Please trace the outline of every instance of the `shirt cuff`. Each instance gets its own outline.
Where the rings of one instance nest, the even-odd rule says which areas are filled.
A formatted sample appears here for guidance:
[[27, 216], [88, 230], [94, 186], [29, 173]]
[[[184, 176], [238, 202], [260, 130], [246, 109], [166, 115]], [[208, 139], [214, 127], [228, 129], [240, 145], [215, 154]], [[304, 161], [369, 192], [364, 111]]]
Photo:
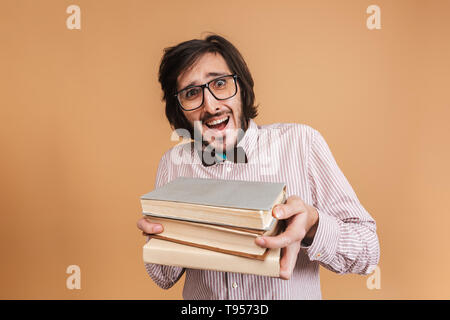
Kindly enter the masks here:
[[301, 249], [305, 249], [311, 261], [317, 261], [321, 262], [325, 264], [329, 264], [333, 260], [336, 255], [339, 240], [340, 236], [340, 230], [338, 220], [334, 217], [328, 215], [317, 209], [319, 216], [319, 220], [316, 232], [313, 241], [310, 246], [305, 246], [302, 241], [301, 245]]

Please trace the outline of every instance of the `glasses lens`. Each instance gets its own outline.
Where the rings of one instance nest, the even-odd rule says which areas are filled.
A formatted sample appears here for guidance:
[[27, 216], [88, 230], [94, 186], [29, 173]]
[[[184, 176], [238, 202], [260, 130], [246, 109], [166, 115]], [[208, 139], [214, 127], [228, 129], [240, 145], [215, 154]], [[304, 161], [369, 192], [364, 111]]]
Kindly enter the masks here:
[[212, 92], [217, 99], [221, 99], [221, 100], [230, 98], [231, 97], [236, 93], [236, 87], [233, 76], [228, 76], [220, 78], [219, 78], [212, 81], [209, 85], [209, 87]]
[[188, 110], [197, 108], [202, 102], [202, 97], [203, 93], [202, 92], [202, 88], [198, 87], [191, 87], [193, 88], [188, 88], [180, 92], [178, 95], [179, 100], [181, 104], [184, 108]]

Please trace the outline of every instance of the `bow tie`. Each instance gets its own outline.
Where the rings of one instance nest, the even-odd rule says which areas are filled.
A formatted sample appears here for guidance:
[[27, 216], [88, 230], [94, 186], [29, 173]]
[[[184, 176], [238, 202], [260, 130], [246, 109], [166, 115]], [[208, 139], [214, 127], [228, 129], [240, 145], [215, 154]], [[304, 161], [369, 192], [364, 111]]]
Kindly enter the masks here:
[[227, 156], [226, 152], [225, 154], [215, 153], [215, 149], [211, 150], [206, 147], [204, 151], [199, 151], [199, 155], [201, 158], [203, 166], [207, 167], [223, 162], [227, 160], [231, 161], [235, 163], [248, 163], [247, 156], [243, 148], [239, 146], [234, 148]]

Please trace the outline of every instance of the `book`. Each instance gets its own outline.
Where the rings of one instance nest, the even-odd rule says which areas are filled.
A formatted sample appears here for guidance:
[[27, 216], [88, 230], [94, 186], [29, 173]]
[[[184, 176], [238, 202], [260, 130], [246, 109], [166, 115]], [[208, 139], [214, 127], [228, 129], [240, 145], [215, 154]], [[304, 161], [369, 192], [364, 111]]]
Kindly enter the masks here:
[[148, 235], [154, 238], [169, 241], [230, 254], [256, 259], [264, 260], [267, 254], [267, 249], [256, 245], [255, 240], [258, 236], [272, 236], [278, 234], [281, 228], [282, 223], [276, 220], [272, 227], [267, 231], [241, 228], [237, 227], [221, 226], [181, 220], [147, 216], [145, 217], [149, 222], [162, 224], [164, 228], [163, 233]]
[[262, 260], [251, 259], [244, 257], [237, 256], [186, 245], [158, 239], [152, 238], [143, 246], [143, 259], [145, 263], [159, 264], [196, 269], [243, 273], [260, 275], [274, 277], [279, 277], [280, 265], [280, 249], [269, 249], [266, 258]]
[[286, 199], [285, 184], [281, 183], [248, 181], [194, 178], [180, 177], [142, 196], [141, 203], [144, 215], [213, 224], [225, 226], [231, 226], [268, 231], [273, 225], [275, 219], [272, 215], [272, 209], [276, 204], [284, 203]]

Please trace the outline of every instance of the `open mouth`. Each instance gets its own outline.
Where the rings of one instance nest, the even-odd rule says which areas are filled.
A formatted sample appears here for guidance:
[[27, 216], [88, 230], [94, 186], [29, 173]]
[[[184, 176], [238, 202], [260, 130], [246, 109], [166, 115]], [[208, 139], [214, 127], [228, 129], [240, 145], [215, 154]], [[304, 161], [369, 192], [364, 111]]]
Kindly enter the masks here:
[[211, 121], [205, 123], [206, 126], [211, 129], [222, 130], [226, 127], [228, 123], [230, 118], [229, 116], [225, 116], [225, 117]]

